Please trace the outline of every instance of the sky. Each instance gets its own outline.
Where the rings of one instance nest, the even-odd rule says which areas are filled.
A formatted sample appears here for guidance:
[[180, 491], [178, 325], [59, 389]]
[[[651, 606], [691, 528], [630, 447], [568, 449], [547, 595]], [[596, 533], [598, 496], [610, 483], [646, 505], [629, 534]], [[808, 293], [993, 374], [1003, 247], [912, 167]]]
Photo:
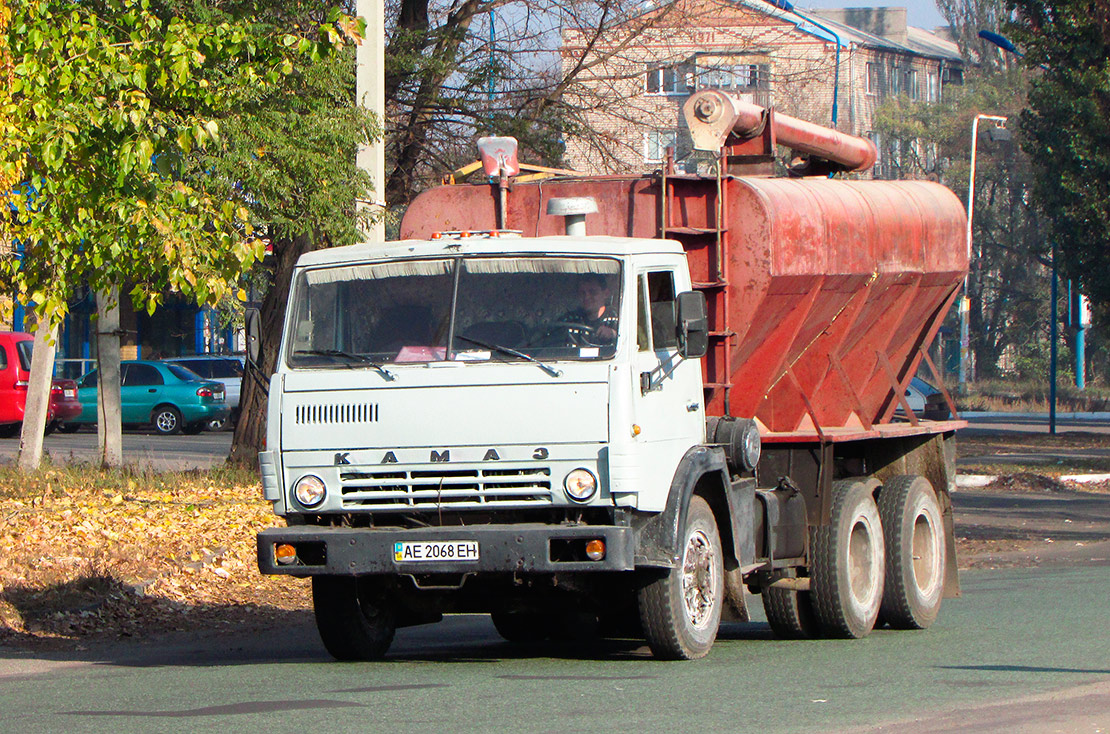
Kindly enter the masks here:
[[917, 27], [929, 30], [946, 24], [935, 4], [934, 0], [796, 0], [795, 4], [800, 9], [811, 8], [877, 7], [906, 7], [908, 24]]

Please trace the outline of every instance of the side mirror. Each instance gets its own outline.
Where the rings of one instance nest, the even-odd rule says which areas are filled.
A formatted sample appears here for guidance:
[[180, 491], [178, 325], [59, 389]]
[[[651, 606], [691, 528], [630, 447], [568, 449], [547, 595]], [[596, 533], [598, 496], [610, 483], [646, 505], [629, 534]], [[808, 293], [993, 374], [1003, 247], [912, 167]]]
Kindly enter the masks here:
[[246, 357], [249, 363], [255, 367], [259, 366], [261, 327], [260, 312], [256, 309], [248, 309], [245, 313], [245, 325]]
[[695, 359], [703, 357], [708, 352], [708, 325], [706, 299], [703, 293], [696, 291], [678, 293], [677, 300], [678, 322], [677, 328], [678, 346], [679, 354], [686, 359]]

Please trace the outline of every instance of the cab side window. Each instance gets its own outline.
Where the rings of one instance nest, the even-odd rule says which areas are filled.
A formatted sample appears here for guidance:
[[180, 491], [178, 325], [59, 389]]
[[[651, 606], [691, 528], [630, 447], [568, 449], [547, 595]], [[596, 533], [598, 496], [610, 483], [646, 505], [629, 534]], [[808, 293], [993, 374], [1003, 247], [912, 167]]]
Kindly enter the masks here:
[[669, 271], [648, 272], [646, 276], [653, 348], [657, 351], [677, 347], [675, 293], [673, 272]]

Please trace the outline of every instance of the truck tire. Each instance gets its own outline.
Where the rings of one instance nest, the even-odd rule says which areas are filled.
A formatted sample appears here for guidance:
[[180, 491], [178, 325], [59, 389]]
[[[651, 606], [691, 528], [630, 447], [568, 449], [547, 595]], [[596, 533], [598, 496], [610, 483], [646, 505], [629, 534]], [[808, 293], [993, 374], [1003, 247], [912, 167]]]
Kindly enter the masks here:
[[878, 508], [872, 495], [873, 484], [858, 480], [842, 480], [833, 483], [829, 524], [811, 529], [811, 596], [815, 612], [824, 634], [834, 637], [862, 638], [872, 630], [878, 617], [883, 594], [885, 559], [885, 546]]
[[548, 639], [551, 629], [552, 619], [550, 615], [536, 612], [507, 611], [491, 612], [491, 620], [499, 635], [507, 641], [515, 643], [530, 644], [538, 643]]
[[775, 636], [781, 639], [811, 639], [819, 636], [820, 626], [814, 611], [810, 592], [767, 586], [761, 593], [766, 618]]
[[904, 475], [895, 477], [885, 483], [879, 495], [878, 506], [887, 551], [886, 580], [879, 619], [898, 629], [926, 629], [936, 620], [942, 602], [946, 561], [946, 546], [942, 514], [934, 489], [928, 480], [921, 476]]
[[678, 565], [650, 582], [639, 591], [639, 607], [644, 634], [655, 657], [662, 659], [697, 659], [707, 654], [717, 636], [723, 604], [724, 590], [723, 550], [715, 520], [707, 501], [695, 495], [690, 501], [685, 526], [680, 537]]
[[353, 577], [313, 576], [312, 581], [313, 603], [317, 627], [325, 648], [335, 659], [343, 661], [360, 661], [377, 660], [384, 656], [393, 639], [396, 626], [395, 612], [367, 581]]

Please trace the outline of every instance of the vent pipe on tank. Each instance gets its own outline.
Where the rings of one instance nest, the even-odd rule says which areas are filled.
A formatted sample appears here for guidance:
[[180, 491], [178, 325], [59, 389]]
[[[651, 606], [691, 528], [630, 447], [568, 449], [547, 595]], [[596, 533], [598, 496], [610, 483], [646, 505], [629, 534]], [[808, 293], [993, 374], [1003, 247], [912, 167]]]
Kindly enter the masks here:
[[570, 236], [586, 236], [586, 215], [596, 213], [598, 209], [594, 199], [590, 197], [572, 197], [570, 198], [555, 198], [548, 201], [546, 211], [548, 215], [561, 216], [565, 218], [565, 235]]

